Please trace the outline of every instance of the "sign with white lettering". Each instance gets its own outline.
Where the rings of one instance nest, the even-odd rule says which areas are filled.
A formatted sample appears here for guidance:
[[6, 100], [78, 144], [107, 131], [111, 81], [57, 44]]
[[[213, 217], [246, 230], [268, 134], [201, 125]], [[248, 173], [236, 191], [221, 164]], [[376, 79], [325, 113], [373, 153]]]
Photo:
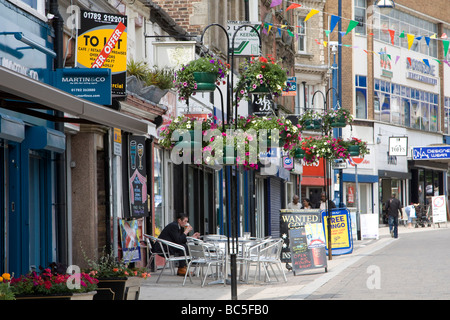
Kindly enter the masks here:
[[55, 73], [55, 86], [60, 89], [80, 98], [103, 105], [111, 105], [112, 101], [111, 96], [111, 69], [96, 69], [74, 68], [66, 68], [64, 69], [57, 69]]
[[389, 140], [389, 156], [407, 156], [408, 144], [408, 138], [406, 137], [390, 137]]
[[440, 146], [438, 147], [417, 147], [413, 148], [412, 153], [413, 160], [419, 160], [440, 159], [450, 159], [450, 146]]

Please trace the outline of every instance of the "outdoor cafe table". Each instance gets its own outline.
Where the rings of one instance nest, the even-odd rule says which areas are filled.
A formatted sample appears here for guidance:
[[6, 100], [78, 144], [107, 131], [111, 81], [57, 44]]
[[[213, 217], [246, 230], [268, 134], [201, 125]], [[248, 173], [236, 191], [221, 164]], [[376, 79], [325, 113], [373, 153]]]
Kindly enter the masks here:
[[[233, 239], [225, 236], [211, 235], [205, 235], [202, 240], [206, 243], [211, 243], [215, 245], [220, 249], [224, 250], [225, 254], [225, 268], [224, 274], [228, 276], [228, 267], [230, 254], [229, 250], [228, 241], [230, 241], [230, 246], [232, 245]], [[238, 239], [236, 251], [237, 257], [245, 258], [246, 249], [253, 245], [260, 243], [262, 239], [253, 238], [249, 238], [239, 237]], [[239, 271], [240, 280], [243, 281], [245, 280], [247, 276], [244, 272], [245, 265], [241, 264], [240, 273]], [[214, 281], [208, 284], [224, 284], [223, 279], [221, 280]], [[226, 283], [230, 284], [228, 278]]]

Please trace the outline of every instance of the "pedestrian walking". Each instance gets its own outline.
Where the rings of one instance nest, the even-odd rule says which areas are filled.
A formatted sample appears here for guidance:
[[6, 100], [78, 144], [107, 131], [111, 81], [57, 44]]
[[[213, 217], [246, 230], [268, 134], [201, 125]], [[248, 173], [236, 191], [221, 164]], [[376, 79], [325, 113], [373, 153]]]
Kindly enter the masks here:
[[388, 218], [389, 229], [392, 237], [394, 238], [398, 238], [398, 219], [402, 212], [401, 210], [402, 208], [401, 202], [396, 198], [396, 194], [392, 192], [392, 197], [390, 198], [386, 204], [386, 211]]

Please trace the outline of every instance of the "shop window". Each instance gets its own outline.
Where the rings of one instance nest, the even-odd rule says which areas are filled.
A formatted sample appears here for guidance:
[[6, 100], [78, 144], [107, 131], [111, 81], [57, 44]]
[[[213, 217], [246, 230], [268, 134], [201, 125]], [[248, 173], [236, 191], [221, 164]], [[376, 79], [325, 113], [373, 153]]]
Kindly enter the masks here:
[[32, 13], [36, 12], [44, 16], [45, 16], [45, 0], [19, 0], [15, 2], [15, 3], [23, 9]]

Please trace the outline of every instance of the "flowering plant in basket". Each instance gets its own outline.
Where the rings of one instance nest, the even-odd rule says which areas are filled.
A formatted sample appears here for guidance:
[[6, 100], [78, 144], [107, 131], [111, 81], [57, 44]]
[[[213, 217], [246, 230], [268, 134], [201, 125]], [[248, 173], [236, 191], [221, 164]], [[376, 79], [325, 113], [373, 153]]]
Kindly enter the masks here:
[[312, 137], [307, 137], [302, 140], [301, 145], [301, 149], [305, 151], [304, 161], [309, 162], [313, 162], [321, 158], [330, 159], [348, 159], [350, 155], [348, 150], [345, 144], [342, 139], [330, 137], [325, 135], [326, 136]]
[[357, 150], [358, 151], [360, 156], [363, 156], [369, 153], [369, 151], [367, 147], [367, 142], [364, 141], [355, 137], [350, 138], [350, 139], [343, 141], [343, 145], [350, 151], [351, 151], [352, 146], [358, 147]]
[[175, 74], [175, 78], [173, 81], [175, 87], [178, 92], [179, 100], [188, 100], [191, 95], [195, 94], [197, 89], [198, 85], [194, 77], [194, 72], [205, 72], [212, 73], [216, 74], [215, 81], [220, 84], [220, 80], [225, 78], [229, 71], [230, 65], [215, 57], [208, 55], [205, 56], [200, 58], [192, 61], [187, 64], [182, 66]]
[[353, 117], [351, 113], [347, 110], [341, 107], [337, 109], [334, 109], [328, 110], [324, 113], [323, 120], [323, 124], [327, 131], [327, 132], [333, 128], [334, 127], [344, 127], [347, 125], [351, 124], [353, 121]]
[[253, 57], [249, 60], [244, 62], [240, 65], [242, 71], [241, 76], [236, 86], [235, 90], [237, 90], [236, 94], [237, 100], [235, 103], [239, 104], [240, 100], [247, 100], [249, 93], [261, 87], [267, 88], [269, 92], [276, 96], [281, 96], [283, 88], [286, 84], [287, 78], [287, 73], [275, 60], [271, 55], [268, 55], [268, 59], [263, 57]]
[[[167, 149], [172, 149], [178, 141], [172, 141], [172, 136], [177, 129], [181, 131], [178, 133], [184, 133], [180, 130], [189, 130], [188, 131], [194, 130], [197, 128], [201, 128], [202, 132], [202, 136], [205, 135], [205, 131], [210, 129], [214, 129], [218, 128], [220, 124], [216, 123], [217, 117], [210, 114], [207, 119], [201, 118], [190, 117], [186, 115], [181, 115], [175, 118], [172, 118], [167, 124], [162, 126], [159, 130], [159, 137], [160, 135], [159, 144]], [[195, 123], [197, 122], [201, 122], [201, 126]]]

